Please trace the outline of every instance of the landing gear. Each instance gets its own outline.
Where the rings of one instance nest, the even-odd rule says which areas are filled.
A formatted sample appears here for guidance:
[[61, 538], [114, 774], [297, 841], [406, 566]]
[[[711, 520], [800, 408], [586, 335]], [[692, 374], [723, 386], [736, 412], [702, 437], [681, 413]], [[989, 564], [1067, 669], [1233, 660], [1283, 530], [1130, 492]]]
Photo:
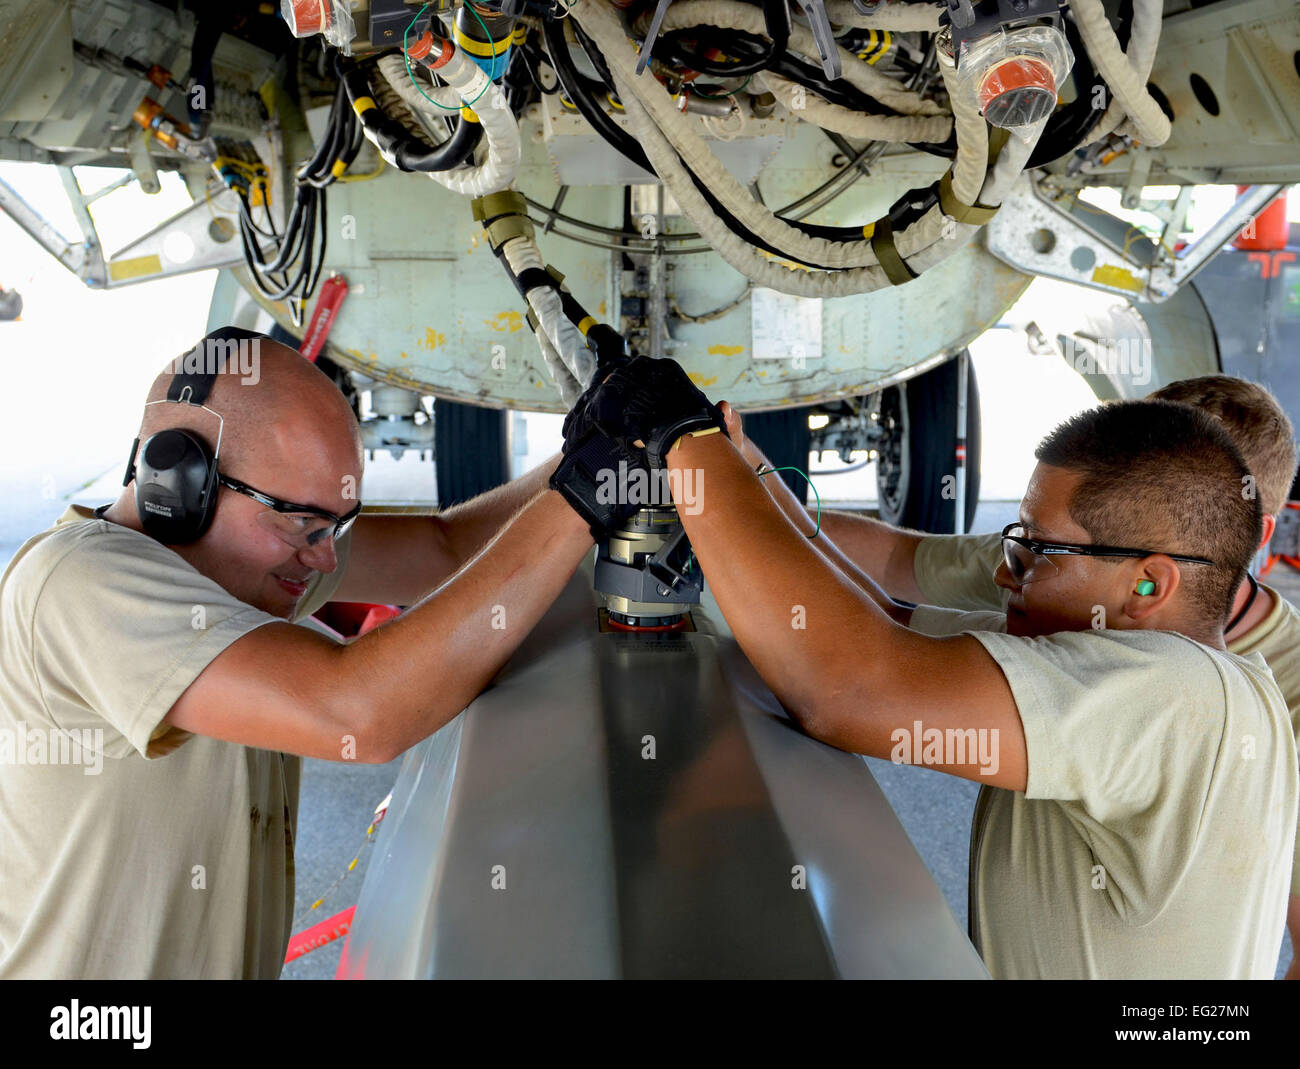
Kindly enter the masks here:
[[442, 509], [467, 500], [510, 480], [510, 459], [507, 435], [507, 411], [464, 404], [438, 398], [434, 404], [435, 455], [438, 504]]
[[956, 503], [964, 473], [965, 516], [960, 531], [969, 531], [978, 502], [980, 467], [980, 419], [978, 393], [973, 367], [968, 364], [965, 415], [965, 470], [959, 474], [957, 463], [960, 359], [953, 359], [919, 376], [881, 391], [877, 422], [884, 439], [878, 448], [877, 479], [880, 518], [891, 524], [934, 533], [956, 533]]

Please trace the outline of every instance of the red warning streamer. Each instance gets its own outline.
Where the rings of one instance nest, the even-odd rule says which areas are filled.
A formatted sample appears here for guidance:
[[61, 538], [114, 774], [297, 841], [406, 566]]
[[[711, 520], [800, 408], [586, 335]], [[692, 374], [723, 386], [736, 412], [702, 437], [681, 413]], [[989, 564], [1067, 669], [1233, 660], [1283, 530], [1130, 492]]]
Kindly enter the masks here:
[[286, 964], [347, 934], [350, 928], [356, 907], [355, 905], [325, 920], [302, 931], [291, 937], [284, 961]]
[[313, 314], [299, 350], [302, 356], [315, 363], [324, 346], [344, 298], [348, 291], [347, 281], [341, 276], [335, 274], [324, 281]]

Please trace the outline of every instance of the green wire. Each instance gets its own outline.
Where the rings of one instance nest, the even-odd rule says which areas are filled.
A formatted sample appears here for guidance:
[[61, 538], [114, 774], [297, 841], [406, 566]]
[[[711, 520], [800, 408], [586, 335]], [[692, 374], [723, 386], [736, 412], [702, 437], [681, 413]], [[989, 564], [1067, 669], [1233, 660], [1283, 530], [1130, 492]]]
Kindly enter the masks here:
[[[406, 69], [412, 83], [420, 94], [430, 103], [443, 110], [452, 111], [461, 111], [462, 107], [448, 107], [431, 98], [424, 91], [414, 76], [406, 49], [410, 30], [431, 5], [427, 3], [417, 12], [415, 17], [405, 30], [403, 36], [403, 52]], [[492, 59], [497, 58], [499, 54], [496, 49], [496, 41], [471, 3], [464, 5], [469, 9], [483, 30], [492, 49]], [[481, 98], [493, 84], [490, 77], [488, 83], [474, 99], [462, 105], [468, 109]]]
[[821, 510], [819, 493], [809, 476], [799, 468], [791, 466], [771, 468], [756, 473], [760, 478], [767, 475], [784, 471], [794, 471], [802, 476], [814, 493], [816, 504], [816, 528], [813, 534], [808, 538], [816, 538], [820, 531], [820, 514]]

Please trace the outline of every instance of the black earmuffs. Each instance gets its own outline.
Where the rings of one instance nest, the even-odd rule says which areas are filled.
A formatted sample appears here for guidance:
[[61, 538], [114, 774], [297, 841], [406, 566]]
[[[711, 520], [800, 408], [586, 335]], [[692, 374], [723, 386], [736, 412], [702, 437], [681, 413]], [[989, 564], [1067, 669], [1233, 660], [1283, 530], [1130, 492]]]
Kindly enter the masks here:
[[[177, 362], [182, 368], [172, 378], [166, 400], [149, 404], [187, 404], [211, 413], [221, 422], [215, 451], [198, 435], [189, 430], [167, 429], [153, 434], [141, 444], [139, 437], [134, 442], [122, 486], [135, 482], [135, 503], [144, 532], [165, 545], [179, 545], [198, 541], [210, 526], [216, 509], [219, 452], [224, 419], [204, 404], [216, 380], [217, 370], [205, 357], [212, 352], [207, 343], [266, 339], [265, 335], [235, 327], [224, 327], [207, 334], [197, 347]], [[198, 360], [189, 361], [192, 353]]]

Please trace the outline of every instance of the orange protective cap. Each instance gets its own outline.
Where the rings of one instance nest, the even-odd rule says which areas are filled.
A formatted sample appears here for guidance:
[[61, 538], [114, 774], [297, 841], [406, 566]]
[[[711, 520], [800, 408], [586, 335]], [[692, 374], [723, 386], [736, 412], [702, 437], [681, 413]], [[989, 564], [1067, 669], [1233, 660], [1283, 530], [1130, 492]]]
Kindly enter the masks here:
[[[990, 68], [979, 81], [978, 94], [981, 112], [992, 122], [998, 125], [1015, 125], [1021, 122], [1030, 122], [1039, 117], [1038, 112], [1047, 113], [1055, 106], [1057, 95], [1056, 80], [1050, 65], [1044, 60], [1029, 55], [1020, 55], [1004, 60]], [[1015, 110], [1014, 121], [1006, 122], [1007, 117], [999, 114], [1008, 110]]]
[[332, 12], [327, 0], [292, 0], [291, 4], [286, 6], [286, 16], [291, 15], [290, 30], [297, 37], [304, 37], [319, 33], [329, 28], [332, 23]]

